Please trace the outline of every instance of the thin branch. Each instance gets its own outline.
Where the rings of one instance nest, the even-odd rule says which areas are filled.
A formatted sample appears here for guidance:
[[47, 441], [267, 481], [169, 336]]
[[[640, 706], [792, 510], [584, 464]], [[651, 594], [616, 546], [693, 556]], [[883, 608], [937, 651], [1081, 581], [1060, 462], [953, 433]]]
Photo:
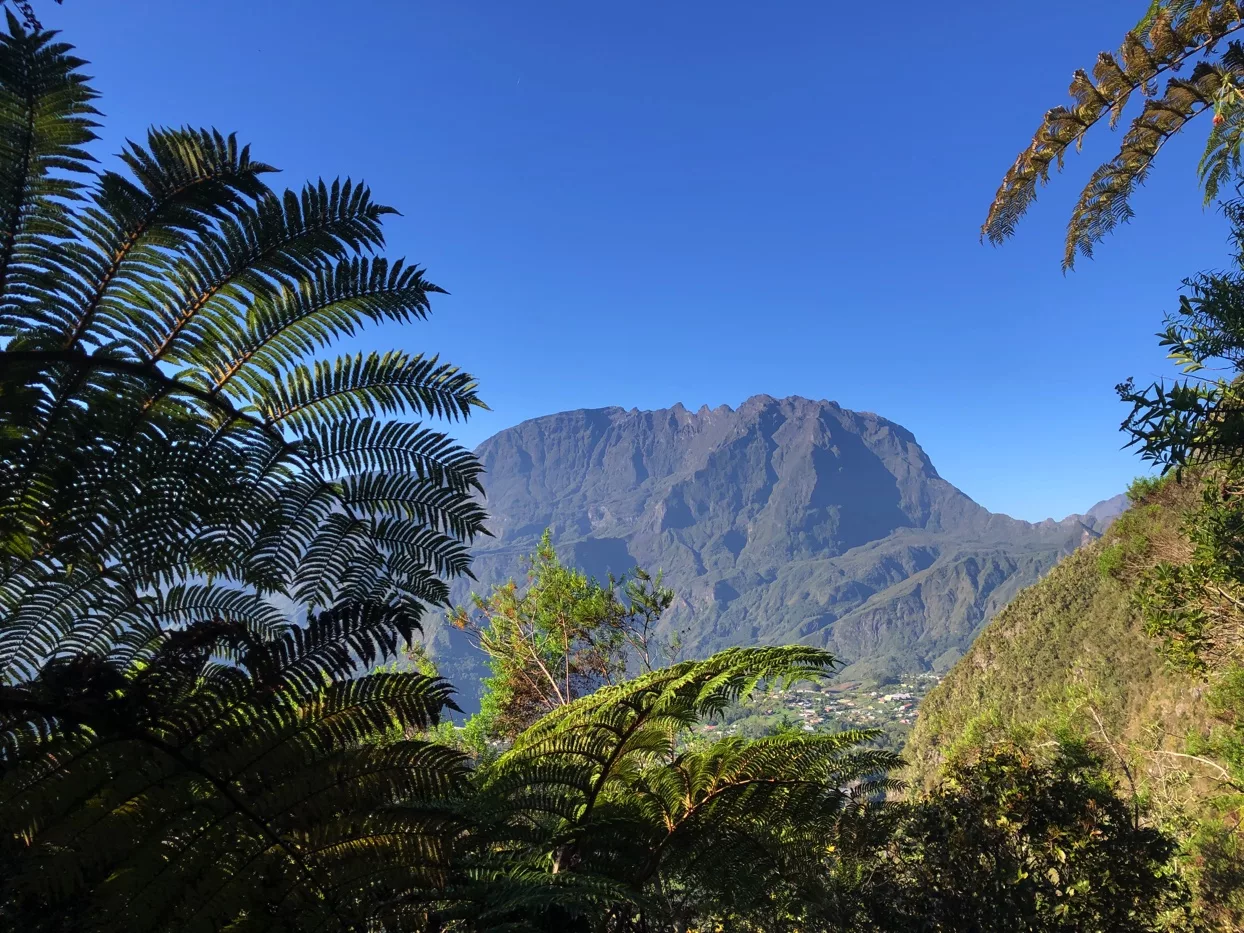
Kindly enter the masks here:
[[1244, 792], [1244, 788], [1239, 785], [1225, 768], [1209, 759], [1200, 756], [1164, 750], [1155, 750], [1151, 754], [1159, 754], [1193, 760], [1197, 761], [1214, 769], [1221, 775], [1225, 783], [1237, 790]]
[[1097, 725], [1098, 730], [1103, 740], [1115, 756], [1124, 772], [1132, 791], [1133, 815], [1134, 826], [1139, 827], [1140, 822], [1139, 803], [1139, 796], [1134, 778], [1130, 767], [1107, 734], [1102, 721], [1096, 709], [1091, 704], [1087, 707]]

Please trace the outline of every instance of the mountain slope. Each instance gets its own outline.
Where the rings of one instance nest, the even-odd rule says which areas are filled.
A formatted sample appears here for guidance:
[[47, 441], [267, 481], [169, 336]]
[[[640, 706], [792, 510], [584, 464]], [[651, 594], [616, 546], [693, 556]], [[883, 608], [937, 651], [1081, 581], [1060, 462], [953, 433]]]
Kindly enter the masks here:
[[1207, 712], [1201, 700], [1204, 681], [1166, 665], [1132, 603], [1136, 587], [1145, 572], [1161, 560], [1181, 562], [1190, 548], [1180, 529], [1186, 513], [1201, 500], [1199, 482], [1164, 482], [1099, 539], [1076, 551], [1036, 584], [1022, 591], [981, 633], [963, 658], [924, 700], [906, 751], [916, 777], [925, 783], [936, 780], [941, 764], [959, 748], [1014, 728], [1060, 727], [1087, 715], [1093, 731], [1121, 741], [1141, 741], [1148, 725], [1161, 720], [1165, 732], [1182, 734], [1206, 720]]
[[[476, 589], [521, 574], [520, 562], [548, 527], [563, 558], [593, 574], [623, 573], [637, 565], [661, 571], [678, 596], [667, 627], [680, 632], [689, 653], [701, 655], [728, 645], [801, 641], [828, 647], [853, 665], [852, 674], [880, 674], [949, 667], [988, 619], [1017, 592], [1106, 525], [1114, 513], [1104, 503], [1098, 514], [1033, 524], [990, 513], [940, 477], [910, 431], [878, 415], [848, 411], [831, 402], [755, 396], [736, 409], [580, 410], [535, 419], [496, 434], [477, 449], [484, 464], [493, 535], [475, 550]], [[434, 637], [435, 651], [446, 661], [461, 654], [461, 648], [443, 631]]]
[[1140, 816], [1165, 828], [1183, 842], [1182, 865], [1194, 883], [1195, 909], [1208, 930], [1244, 930], [1244, 838], [1239, 833], [1241, 789], [1228, 770], [1240, 763], [1238, 707], [1217, 698], [1224, 671], [1189, 672], [1164, 662], [1157, 639], [1148, 634], [1137, 603], [1158, 565], [1185, 565], [1194, 551], [1185, 531], [1202, 520], [1203, 483], [1193, 477], [1179, 483], [1169, 479], [1151, 490], [1101, 537], [1072, 554], [1037, 583], [1021, 592], [980, 634], [960, 662], [924, 700], [903, 754], [910, 763], [908, 778], [916, 787], [936, 785], [947, 761], [972, 753], [998, 739], [1018, 740], [1034, 754], [1070, 737], [1090, 742], [1141, 802]]

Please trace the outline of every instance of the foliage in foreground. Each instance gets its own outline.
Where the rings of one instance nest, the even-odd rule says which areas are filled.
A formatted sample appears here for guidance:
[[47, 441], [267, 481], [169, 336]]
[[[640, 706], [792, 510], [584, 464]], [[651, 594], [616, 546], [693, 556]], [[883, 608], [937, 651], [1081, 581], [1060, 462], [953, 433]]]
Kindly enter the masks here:
[[399, 733], [432, 725], [449, 701], [448, 686], [432, 676], [359, 673], [414, 636], [427, 605], [445, 601], [448, 578], [468, 569], [467, 543], [483, 529], [474, 456], [407, 416], [466, 417], [479, 403], [472, 378], [433, 357], [400, 352], [322, 356], [321, 350], [369, 323], [419, 321], [436, 289], [418, 268], [378, 257], [386, 208], [349, 180], [276, 192], [263, 179], [272, 170], [232, 138], [207, 130], [154, 130], [120, 157], [126, 173], [93, 167], [94, 95], [70, 49], [47, 33], [25, 31], [11, 16], [0, 40], [0, 879], [0, 926], [27, 929], [217, 930], [225, 927], [351, 929], [394, 922], [418, 907], [411, 894], [443, 883], [461, 820], [449, 811], [466, 784], [461, 754]]
[[1139, 823], [1139, 814], [1117, 791], [1098, 760], [1081, 747], [1061, 745], [1049, 763], [1038, 761], [1016, 746], [1002, 744], [949, 767], [942, 784], [907, 808], [898, 830], [883, 846], [879, 881], [867, 903], [880, 928], [888, 930], [1144, 931], [1161, 929], [1183, 906], [1187, 891], [1170, 863], [1177, 847], [1172, 837]]
[[1122, 427], [1132, 446], [1165, 475], [1135, 484], [1132, 507], [1093, 548], [1076, 553], [999, 615], [954, 672], [931, 694], [922, 711], [912, 750], [921, 778], [927, 782], [943, 762], [1006, 734], [1033, 746], [1054, 736], [1076, 734], [1108, 749], [1108, 757], [1156, 822], [1182, 840], [1181, 869], [1194, 888], [1194, 914], [1208, 929], [1237, 929], [1244, 921], [1244, 837], [1238, 827], [1244, 797], [1244, 657], [1244, 422], [1241, 418], [1240, 382], [1244, 367], [1244, 210], [1235, 202], [1227, 206], [1237, 252], [1235, 269], [1202, 274], [1189, 280], [1159, 339], [1185, 373], [1179, 380], [1137, 388], [1130, 380], [1118, 388], [1130, 408]]
[[1244, 135], [1244, 47], [1235, 38], [1244, 27], [1244, 8], [1234, 0], [1152, 0], [1147, 14], [1125, 36], [1117, 52], [1100, 52], [1092, 71], [1076, 70], [1069, 88], [1072, 104], [1047, 110], [1033, 138], [1005, 174], [981, 231], [995, 245], [1009, 238], [1036, 197], [1038, 186], [1048, 183], [1052, 167], [1061, 170], [1068, 151], [1081, 145], [1085, 135], [1102, 122], [1115, 127], [1134, 94], [1145, 97], [1141, 112], [1129, 123], [1116, 156], [1093, 172], [1073, 210], [1066, 235], [1064, 268], [1072, 267], [1078, 254], [1091, 257], [1094, 247], [1119, 224], [1132, 218], [1131, 194], [1143, 182], [1163, 144], [1196, 117], [1212, 112], [1213, 123], [1200, 169], [1208, 202], [1239, 173]]
[[685, 662], [598, 690], [541, 719], [480, 775], [482, 804], [502, 856], [517, 863], [542, 865], [551, 875], [591, 878], [626, 897], [602, 902], [592, 916], [575, 922], [571, 910], [554, 906], [541, 919], [541, 929], [679, 929], [719, 908], [742, 918], [770, 913], [782, 902], [796, 902], [801, 887], [826, 884], [821, 857], [842, 819], [857, 817], [894, 784], [885, 775], [898, 761], [890, 752], [857, 747], [871, 736], [864, 731], [829, 735], [784, 735], [755, 740], [730, 739], [687, 745], [691, 727], [749, 693], [759, 683], [820, 676], [832, 669], [833, 659], [818, 648], [733, 648], [702, 662]]
[[[1177, 496], [1154, 482], [1137, 491], [1138, 514], [1123, 524], [1129, 529], [1098, 554], [1100, 572], [1124, 590], [1131, 629], [1120, 632], [1125, 643], [1140, 629], [1166, 660], [1168, 685], [1196, 685], [1188, 698], [1165, 704], [1133, 702], [1117, 723], [1133, 734], [1113, 740], [1094, 708], [1098, 700], [1077, 677], [1060, 670], [1045, 685], [1028, 678], [1019, 702], [1049, 703], [1032, 695], [1034, 686], [1071, 699], [1064, 726], [1091, 711], [1099, 738], [1110, 745], [1128, 782], [1162, 804], [1167, 821], [1185, 838], [1187, 872], [1197, 883], [1199, 912], [1205, 921], [1227, 930], [1244, 924], [1244, 837], [1238, 828], [1244, 797], [1244, 449], [1241, 384], [1244, 374], [1244, 206], [1237, 200], [1223, 205], [1233, 228], [1236, 270], [1201, 274], [1187, 281], [1177, 312], [1168, 316], [1160, 341], [1185, 378], [1138, 389], [1130, 379], [1117, 388], [1131, 409], [1122, 426], [1131, 446], [1179, 484], [1191, 477], [1192, 495]], [[1030, 145], [1007, 172], [982, 232], [996, 243], [1008, 238], [1056, 163], [1099, 121], [1116, 122], [1133, 91], [1149, 98], [1123, 138], [1118, 156], [1094, 173], [1071, 217], [1066, 244], [1065, 267], [1133, 214], [1128, 199], [1165, 142], [1199, 114], [1213, 112], [1212, 128], [1200, 168], [1207, 203], [1240, 181], [1244, 140], [1244, 45], [1234, 38], [1244, 27], [1244, 8], [1226, 0], [1155, 0], [1139, 26], [1128, 34], [1117, 57], [1102, 53], [1092, 76], [1077, 71], [1070, 90], [1076, 105], [1049, 110]], [[1161, 500], [1181, 499], [1176, 535], [1149, 535], [1163, 524]], [[1189, 64], [1189, 74], [1170, 78], [1159, 96], [1154, 80]], [[1129, 684], [1112, 691], [1116, 703], [1134, 687]], [[1015, 718], [1031, 729], [1034, 716], [1028, 711]], [[1182, 736], [1183, 748], [1166, 747]]]
[[1121, 396], [1133, 406], [1122, 427], [1143, 458], [1179, 476], [1190, 466], [1201, 486], [1201, 499], [1183, 522], [1187, 549], [1178, 559], [1160, 559], [1139, 577], [1135, 602], [1150, 635], [1161, 640], [1163, 653], [1174, 666], [1204, 674], [1220, 672], [1239, 665], [1244, 641], [1244, 397], [1240, 396], [1244, 378], [1244, 202], [1226, 205], [1237, 252], [1234, 271], [1204, 273], [1186, 282], [1178, 311], [1168, 316], [1160, 341], [1185, 376], [1169, 386], [1160, 381], [1139, 392], [1128, 382], [1119, 387]]

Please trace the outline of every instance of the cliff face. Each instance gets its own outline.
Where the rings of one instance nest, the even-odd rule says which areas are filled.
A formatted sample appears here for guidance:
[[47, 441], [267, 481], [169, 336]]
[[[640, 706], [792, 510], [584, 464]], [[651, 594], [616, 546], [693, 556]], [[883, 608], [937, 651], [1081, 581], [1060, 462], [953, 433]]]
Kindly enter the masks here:
[[[476, 548], [477, 590], [521, 573], [521, 561], [548, 527], [563, 558], [598, 576], [623, 573], [637, 565], [662, 572], [679, 597], [667, 621], [692, 654], [705, 654], [728, 645], [801, 641], [830, 647], [861, 674], [944, 668], [962, 653], [985, 622], [1018, 591], [1107, 524], [1114, 512], [1106, 503], [1094, 514], [1034, 525], [990, 513], [940, 477], [910, 431], [878, 415], [849, 411], [831, 402], [756, 396], [735, 409], [628, 411], [618, 408], [566, 412], [532, 420], [501, 432], [480, 445], [493, 535]], [[460, 656], [460, 647], [442, 631], [434, 639], [441, 658]]]

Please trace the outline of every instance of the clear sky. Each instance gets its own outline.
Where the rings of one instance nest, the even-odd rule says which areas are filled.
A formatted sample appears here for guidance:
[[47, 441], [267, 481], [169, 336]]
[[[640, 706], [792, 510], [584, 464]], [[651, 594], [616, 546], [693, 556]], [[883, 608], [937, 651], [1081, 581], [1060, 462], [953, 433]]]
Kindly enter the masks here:
[[1102, 133], [1041, 198], [1017, 238], [1001, 250], [979, 245], [978, 228], [1001, 175], [1049, 107], [1064, 102], [1071, 72], [1118, 42], [1149, 0], [1049, 0], [1039, 6], [993, 0], [865, 2], [716, 0], [610, 3], [491, 0], [210, 0], [67, 0], [61, 8], [44, 1], [36, 6], [91, 61], [106, 117], [104, 153], [153, 124], [195, 124], [235, 131], [292, 186], [314, 176], [362, 178], [404, 215], [389, 223], [390, 253], [421, 262], [449, 292], [426, 325], [371, 333], [373, 346], [437, 351], [477, 376], [491, 410], [454, 430], [469, 445], [529, 417], [574, 408], [733, 405], [756, 393], [824, 398], [889, 417], [913, 431], [943, 476], [989, 508], [1032, 520], [1079, 511], [1122, 490], [1142, 465], [1121, 447], [1116, 382], [1168, 372], [1153, 337], [1184, 276], [1225, 262], [1224, 225], [1201, 205], [1194, 168], [1207, 126], [1170, 145], [1136, 202], [1139, 217], [1069, 277], [1060, 272], [1063, 225], [1084, 178], [1118, 140]]

